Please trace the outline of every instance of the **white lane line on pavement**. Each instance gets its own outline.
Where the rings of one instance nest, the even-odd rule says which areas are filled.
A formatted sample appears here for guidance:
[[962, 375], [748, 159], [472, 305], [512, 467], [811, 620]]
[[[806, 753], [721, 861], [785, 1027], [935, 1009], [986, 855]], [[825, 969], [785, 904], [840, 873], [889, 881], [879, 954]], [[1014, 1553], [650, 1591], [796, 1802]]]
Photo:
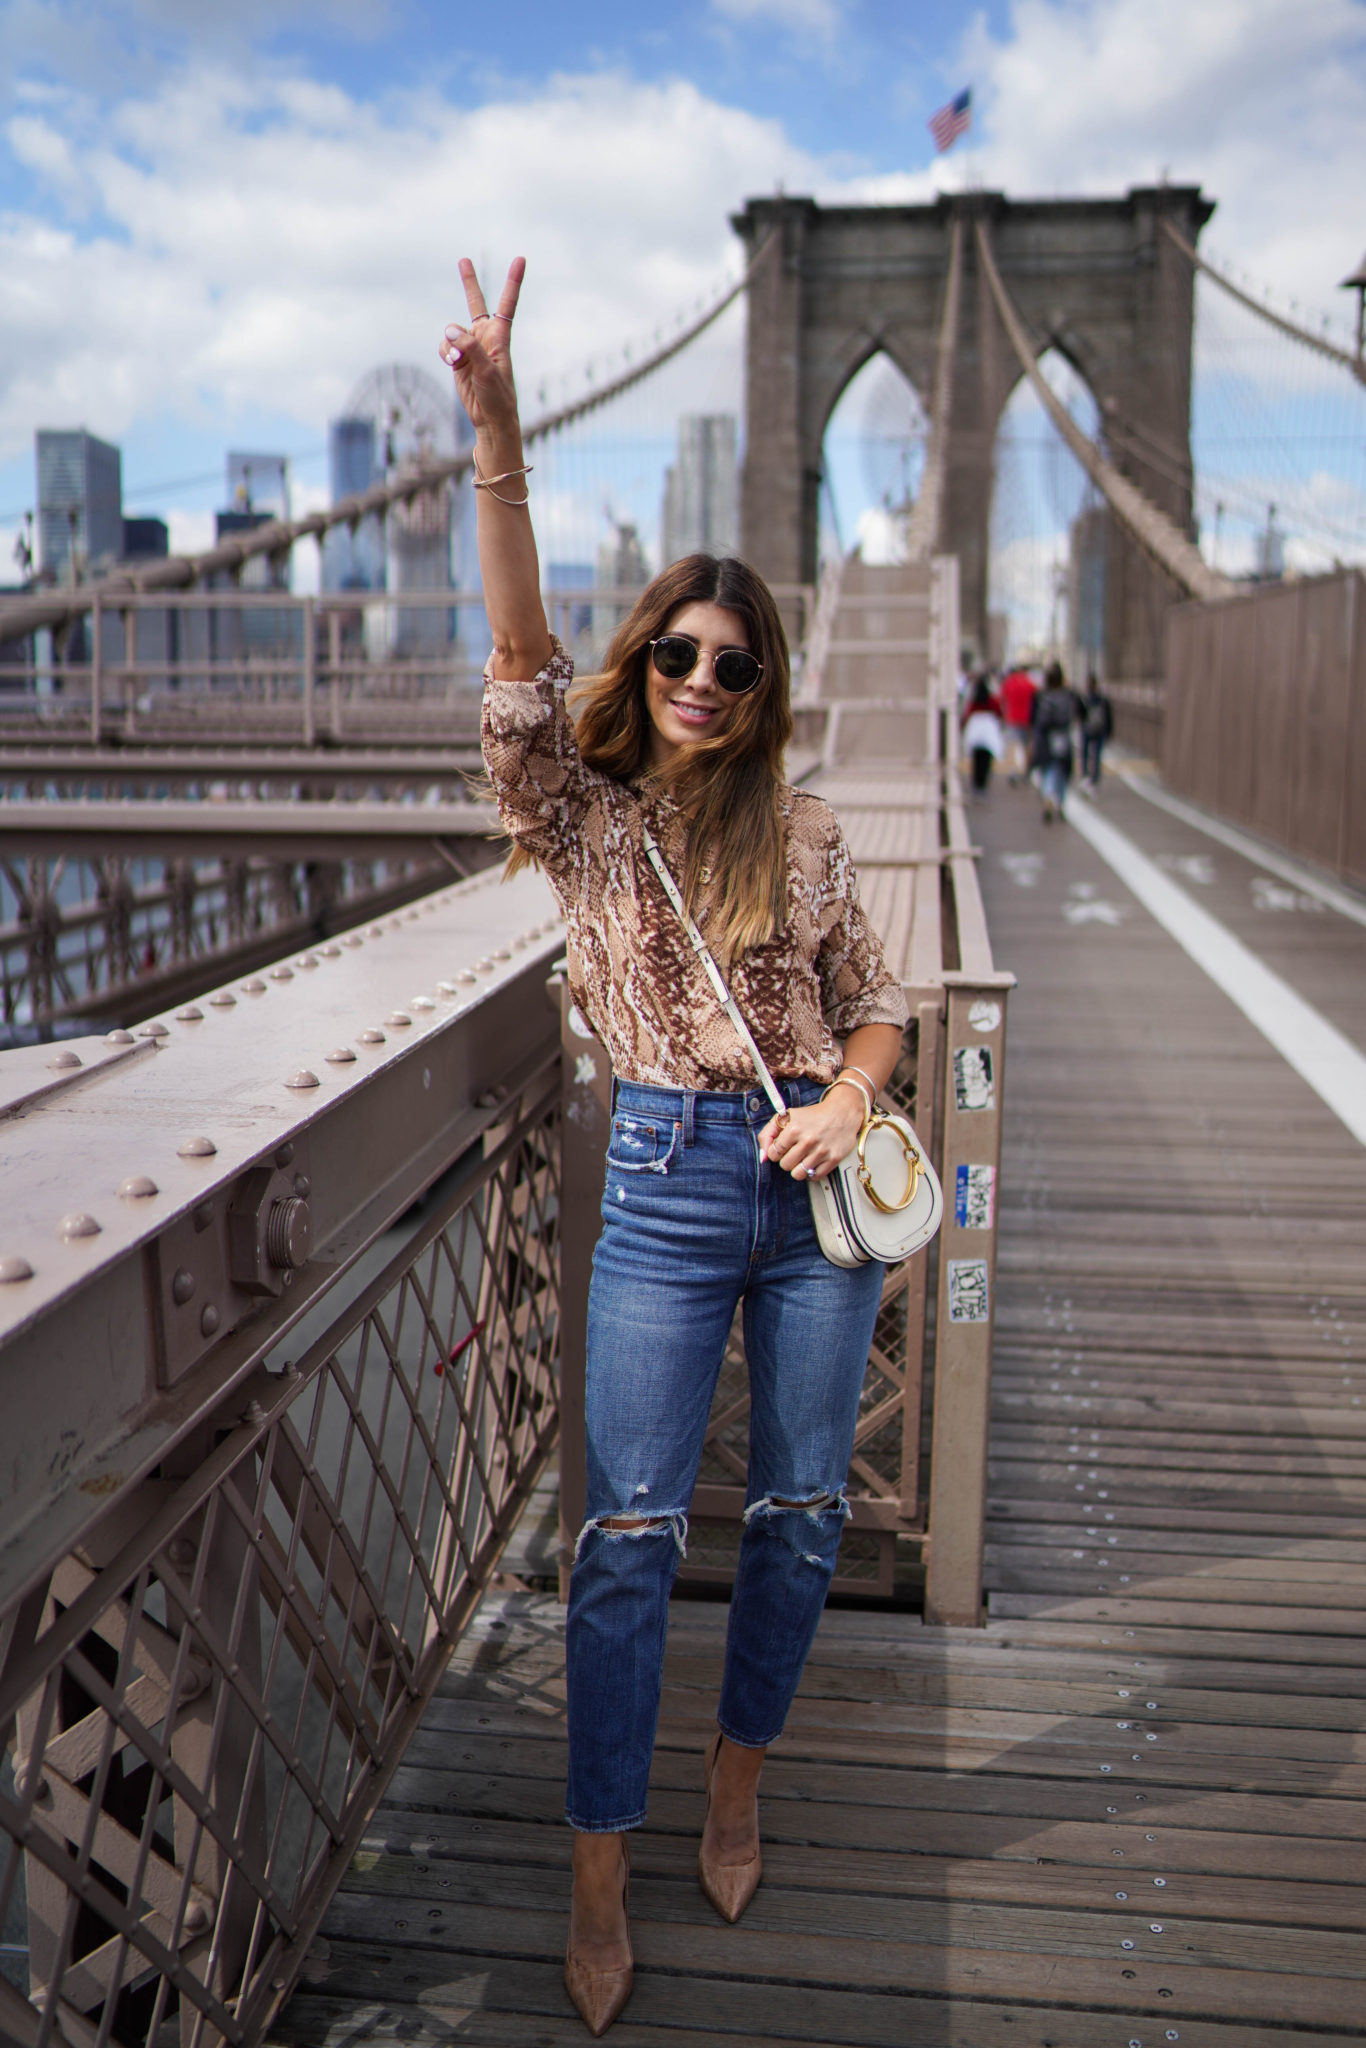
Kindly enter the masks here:
[[1115, 771], [1131, 791], [1195, 829], [1230, 848], [1241, 857], [1288, 882], [1299, 891], [1312, 895], [1343, 916], [1366, 928], [1366, 901], [1317, 874], [1312, 868], [1265, 847], [1236, 828], [1210, 816], [1154, 784], [1150, 778], [1119, 767]]
[[1366, 1146], [1366, 1057], [1332, 1024], [1181, 888], [1126, 836], [1098, 813], [1089, 800], [1069, 794], [1065, 807], [1068, 820], [1155, 919], [1242, 1012], [1362, 1144]]

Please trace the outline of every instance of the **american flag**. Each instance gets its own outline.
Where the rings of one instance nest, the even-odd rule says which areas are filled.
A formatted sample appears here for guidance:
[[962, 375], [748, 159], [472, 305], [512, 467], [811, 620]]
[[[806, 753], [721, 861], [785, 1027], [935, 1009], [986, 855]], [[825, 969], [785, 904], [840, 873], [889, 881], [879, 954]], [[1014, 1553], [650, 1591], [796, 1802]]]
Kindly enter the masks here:
[[939, 154], [945, 152], [971, 126], [971, 88], [962, 91], [933, 115], [928, 122]]

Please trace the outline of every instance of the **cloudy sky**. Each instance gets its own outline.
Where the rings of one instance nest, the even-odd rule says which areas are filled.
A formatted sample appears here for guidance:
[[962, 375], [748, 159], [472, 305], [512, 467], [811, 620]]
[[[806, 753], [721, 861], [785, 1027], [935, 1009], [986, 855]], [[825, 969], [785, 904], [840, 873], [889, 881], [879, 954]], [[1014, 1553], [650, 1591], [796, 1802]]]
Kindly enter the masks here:
[[[1345, 317], [1337, 285], [1366, 247], [1366, 0], [995, 0], [975, 10], [941, 0], [516, 0], [473, 9], [420, 0], [238, 0], [208, 29], [199, 0], [0, 0], [0, 581], [6, 580], [15, 516], [33, 502], [32, 437], [37, 426], [82, 425], [123, 445], [126, 510], [171, 513], [181, 544], [204, 536], [228, 445], [288, 451], [305, 501], [323, 490], [326, 423], [367, 368], [396, 358], [430, 362], [442, 322], [456, 309], [456, 257], [469, 251], [495, 272], [517, 251], [532, 265], [519, 337], [524, 388], [642, 342], [736, 265], [727, 212], [777, 185], [827, 198], [920, 199], [967, 178], [1023, 195], [1113, 192], [1161, 177], [1199, 182], [1220, 204], [1206, 244], [1300, 305]], [[970, 82], [977, 114], [971, 145], [935, 160], [925, 120], [946, 97]]]

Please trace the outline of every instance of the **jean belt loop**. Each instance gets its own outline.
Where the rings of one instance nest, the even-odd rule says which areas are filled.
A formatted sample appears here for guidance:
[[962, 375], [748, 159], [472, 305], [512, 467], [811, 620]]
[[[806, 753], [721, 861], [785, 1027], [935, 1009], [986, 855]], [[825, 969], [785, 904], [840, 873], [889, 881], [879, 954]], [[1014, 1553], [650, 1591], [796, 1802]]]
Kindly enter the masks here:
[[696, 1092], [687, 1088], [683, 1093], [682, 1118], [682, 1142], [685, 1149], [692, 1148], [695, 1142], [694, 1129]]

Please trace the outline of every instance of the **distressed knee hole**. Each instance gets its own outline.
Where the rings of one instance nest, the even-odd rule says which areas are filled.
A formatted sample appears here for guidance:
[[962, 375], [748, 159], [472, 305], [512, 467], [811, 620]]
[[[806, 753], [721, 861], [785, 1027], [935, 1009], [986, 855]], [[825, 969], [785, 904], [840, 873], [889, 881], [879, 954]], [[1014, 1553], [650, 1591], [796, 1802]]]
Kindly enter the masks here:
[[[768, 1494], [751, 1503], [745, 1510], [743, 1519], [746, 1527], [755, 1521], [764, 1523], [809, 1565], [832, 1571], [843, 1526], [851, 1511], [842, 1487], [797, 1497]], [[820, 1541], [824, 1547], [820, 1550], [808, 1547], [815, 1541]]]
[[[577, 1562], [590, 1535], [596, 1530], [611, 1544], [671, 1533], [681, 1556], [686, 1556], [687, 1517], [681, 1510], [652, 1515], [642, 1515], [627, 1510], [612, 1515], [590, 1518], [579, 1532], [574, 1555]], [[643, 1487], [637, 1491], [649, 1491]]]

